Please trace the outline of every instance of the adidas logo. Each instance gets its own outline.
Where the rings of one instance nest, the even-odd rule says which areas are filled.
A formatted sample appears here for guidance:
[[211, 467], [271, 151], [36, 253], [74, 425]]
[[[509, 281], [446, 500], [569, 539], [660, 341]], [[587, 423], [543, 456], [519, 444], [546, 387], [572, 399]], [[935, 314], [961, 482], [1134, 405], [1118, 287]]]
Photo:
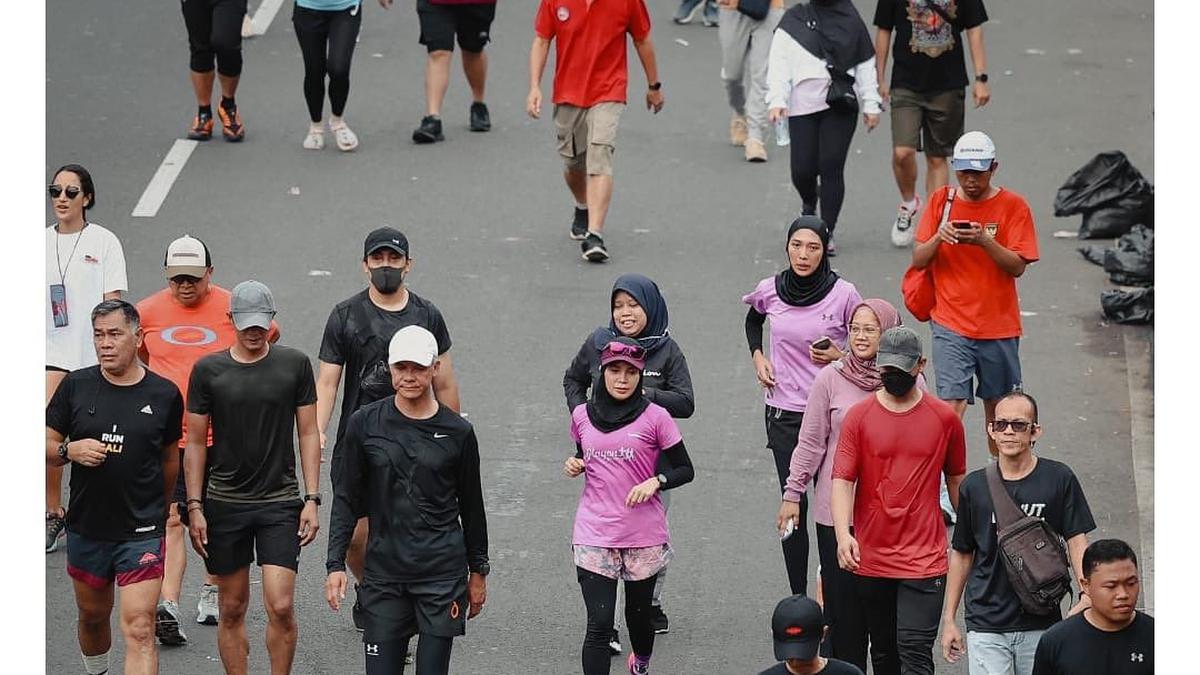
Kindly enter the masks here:
[[140, 411], [141, 413], [148, 414], [153, 414], [153, 412], [149, 404], [146, 404]]

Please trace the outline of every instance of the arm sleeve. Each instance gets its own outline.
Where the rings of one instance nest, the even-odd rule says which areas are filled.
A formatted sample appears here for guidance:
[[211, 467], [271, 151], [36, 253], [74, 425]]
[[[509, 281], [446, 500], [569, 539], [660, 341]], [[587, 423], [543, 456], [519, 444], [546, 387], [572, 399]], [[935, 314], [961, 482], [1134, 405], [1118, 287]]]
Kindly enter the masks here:
[[211, 411], [211, 403], [206, 374], [206, 369], [203, 359], [193, 367], [189, 377], [188, 391], [186, 399], [188, 412], [207, 416]]
[[666, 409], [673, 418], [685, 419], [691, 417], [694, 412], [694, 393], [690, 373], [683, 353], [677, 344], [671, 344], [672, 351], [664, 373], [665, 385], [662, 389], [646, 389], [646, 398]]
[[569, 412], [573, 411], [578, 405], [586, 402], [589, 388], [592, 384], [592, 364], [589, 358], [589, 350], [594, 352], [590, 336], [585, 341], [565, 372], [563, 380], [563, 388]]
[[360, 434], [361, 415], [356, 413], [348, 420], [346, 433], [338, 443], [339, 471], [330, 473], [333, 486], [333, 505], [330, 516], [326, 568], [327, 572], [346, 571], [345, 557], [358, 517], [365, 515], [365, 492], [362, 449]]
[[915, 238], [917, 243], [923, 243], [935, 236], [940, 223], [941, 213], [944, 206], [947, 193], [947, 189], [943, 187], [930, 194], [928, 201], [921, 215]]
[[747, 342], [751, 355], [757, 350], [760, 351], [763, 349], [763, 329], [766, 319], [766, 315], [761, 313], [752, 306], [748, 310], [745, 321], [745, 330]]
[[825, 458], [830, 430], [830, 388], [828, 378], [819, 374], [810, 391], [796, 445], [791, 455], [789, 475], [786, 482], [783, 498], [788, 501], [799, 502], [806, 491], [806, 487], [812, 480]]
[[670, 466], [663, 466], [663, 462], [659, 462], [659, 471], [668, 480], [662, 489], [674, 489], [690, 482], [694, 479], [694, 468], [682, 439], [663, 451]]
[[62, 434], [65, 438], [69, 438], [72, 425], [70, 403], [74, 386], [74, 379], [68, 376], [60, 384], [46, 408], [46, 426]]
[[1080, 484], [1074, 473], [1069, 470], [1063, 495], [1062, 521], [1059, 532], [1065, 540], [1080, 534], [1086, 534], [1096, 529], [1096, 524]]
[[480, 473], [480, 457], [475, 433], [473, 429], [466, 435], [459, 469], [458, 494], [459, 506], [467, 554], [468, 569], [473, 572], [477, 572], [481, 565], [488, 564], [488, 536]]
[[882, 100], [878, 88], [875, 57], [871, 56], [868, 60], [864, 61], [856, 66], [853, 73], [855, 80], [854, 87], [859, 99], [862, 103], [862, 112], [866, 114], [879, 114], [882, 110]]
[[582, 446], [580, 442], [576, 441], [575, 445], [576, 447], [576, 451], [574, 456], [579, 459], [583, 459], [583, 451]]
[[[974, 533], [974, 524], [972, 517], [971, 502], [970, 498], [971, 492], [968, 488], [968, 483], [965, 479], [959, 486], [959, 498], [953, 535], [951, 545], [954, 550], [964, 553], [973, 553], [977, 548]], [[981, 524], [985, 529], [987, 524]]]
[[783, 31], [776, 30], [773, 35], [768, 56], [766, 105], [768, 109], [777, 108], [789, 108], [792, 85], [790, 74], [791, 70], [788, 55], [794, 42], [790, 35]]
[[965, 431], [961, 421], [956, 414], [950, 414], [948, 422], [951, 426], [946, 453], [944, 467], [945, 474], [949, 476], [956, 476], [965, 474], [967, 469]]
[[119, 239], [113, 234], [108, 249], [107, 258], [104, 262], [104, 293], [128, 290], [126, 263], [122, 246]]
[[630, 22], [627, 29], [634, 41], [640, 42], [646, 39], [650, 35], [651, 27], [651, 23], [648, 11], [644, 0], [629, 0], [631, 5], [630, 18]]
[[338, 307], [335, 307], [330, 313], [325, 326], [318, 357], [320, 361], [336, 365], [343, 365], [346, 361], [347, 348], [342, 340], [341, 329], [343, 321], [339, 314]]
[[556, 32], [556, 22], [550, 0], [542, 0], [535, 17], [534, 28], [537, 36], [547, 40], [554, 39]]
[[859, 475], [858, 454], [860, 418], [859, 409], [855, 407], [850, 409], [845, 416], [835, 455], [831, 478], [857, 482]]
[[295, 397], [295, 407], [300, 407], [316, 403], [317, 398], [314, 375], [311, 364], [307, 356], [300, 354], [300, 360], [301, 366], [299, 369]]
[[895, 26], [895, 4], [896, 0], [878, 0], [873, 22], [876, 27], [890, 31], [894, 30]]

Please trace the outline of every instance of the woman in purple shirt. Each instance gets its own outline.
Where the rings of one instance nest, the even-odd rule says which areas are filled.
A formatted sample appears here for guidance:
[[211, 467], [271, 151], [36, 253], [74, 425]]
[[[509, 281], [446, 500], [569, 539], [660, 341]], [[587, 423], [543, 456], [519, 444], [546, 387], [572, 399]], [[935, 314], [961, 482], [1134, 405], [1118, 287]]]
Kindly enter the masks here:
[[[863, 300], [855, 286], [832, 271], [825, 253], [830, 235], [822, 220], [815, 216], [800, 216], [788, 229], [786, 247], [789, 266], [774, 276], [763, 280], [742, 301], [750, 305], [744, 325], [759, 384], [765, 389], [767, 446], [773, 452], [781, 493], [787, 480], [792, 452], [795, 447], [813, 381], [824, 366], [842, 357], [847, 337], [847, 327], [854, 308]], [[793, 594], [807, 594], [807, 569], [809, 545], [804, 515], [806, 504], [802, 495], [796, 531], [781, 543], [790, 587]], [[771, 322], [769, 359], [763, 352], [762, 328], [768, 316]]]
[[[647, 399], [643, 394], [641, 381], [646, 351], [632, 338], [622, 337], [609, 342], [600, 354], [602, 385], [593, 387], [590, 399], [572, 410], [571, 433], [578, 451], [563, 464], [567, 477], [586, 476], [576, 515], [573, 539], [574, 559], [587, 613], [587, 628], [581, 656], [583, 675], [609, 674], [611, 655], [607, 644], [613, 629], [618, 579], [625, 580], [625, 617], [632, 649], [628, 661], [628, 672], [637, 675], [647, 674], [654, 640], [650, 605], [657, 574], [670, 561], [671, 551], [666, 515], [659, 490], [674, 488], [692, 481], [694, 471], [676, 423], [665, 409]], [[663, 453], [671, 464], [656, 469]]]

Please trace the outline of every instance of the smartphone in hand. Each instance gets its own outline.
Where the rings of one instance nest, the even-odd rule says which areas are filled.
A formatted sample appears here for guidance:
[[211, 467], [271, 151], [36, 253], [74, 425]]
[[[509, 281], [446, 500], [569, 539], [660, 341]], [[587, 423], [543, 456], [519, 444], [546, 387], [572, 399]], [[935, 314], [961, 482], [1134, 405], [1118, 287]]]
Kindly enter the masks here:
[[818, 340], [812, 343], [811, 346], [816, 349], [821, 350], [829, 349], [832, 345], [832, 340], [828, 337], [823, 337]]
[[967, 230], [972, 228], [972, 224], [970, 221], [962, 220], [951, 221], [951, 226], [956, 229], [963, 230]]

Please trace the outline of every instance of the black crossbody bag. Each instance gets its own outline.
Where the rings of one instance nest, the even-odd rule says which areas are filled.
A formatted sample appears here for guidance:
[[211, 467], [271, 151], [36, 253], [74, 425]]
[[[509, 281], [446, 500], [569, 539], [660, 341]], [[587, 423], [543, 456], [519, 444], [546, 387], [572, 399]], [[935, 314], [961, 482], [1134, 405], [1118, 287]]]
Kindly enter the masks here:
[[738, 0], [737, 7], [737, 11], [757, 21], [765, 20], [769, 13], [771, 0]]
[[[831, 83], [826, 98], [826, 102], [833, 111], [846, 113], [857, 113], [859, 109], [857, 96], [854, 90], [855, 77], [840, 69], [834, 65], [821, 37], [818, 32], [818, 42], [821, 46], [822, 53], [821, 57], [831, 78]], [[809, 5], [804, 5], [804, 10], [806, 17], [806, 24], [812, 31], [818, 31], [819, 26], [816, 14]]]

